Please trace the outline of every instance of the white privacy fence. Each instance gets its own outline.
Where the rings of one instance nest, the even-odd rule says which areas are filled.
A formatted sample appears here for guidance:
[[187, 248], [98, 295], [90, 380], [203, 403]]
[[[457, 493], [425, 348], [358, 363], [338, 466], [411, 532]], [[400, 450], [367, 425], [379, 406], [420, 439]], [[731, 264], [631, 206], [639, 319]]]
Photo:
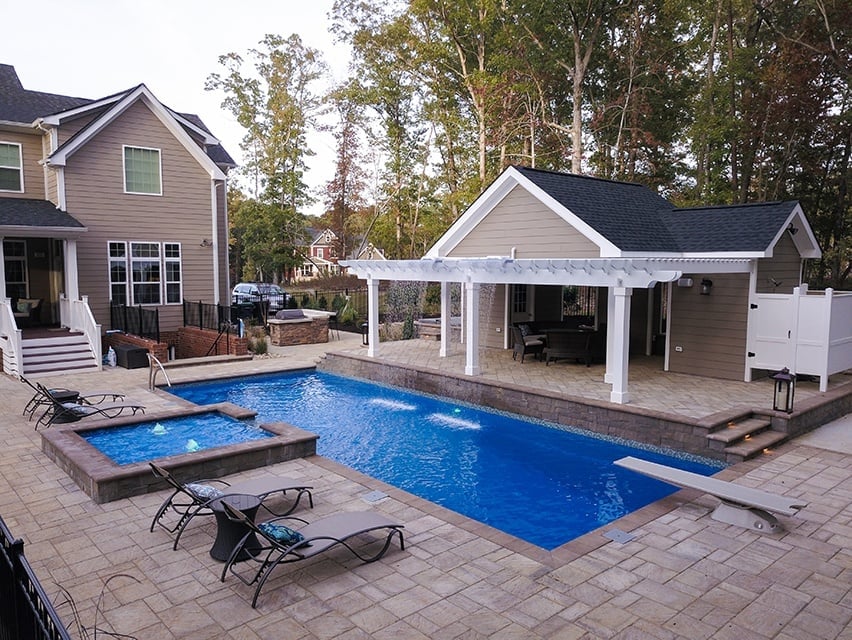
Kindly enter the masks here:
[[813, 375], [820, 377], [820, 391], [827, 391], [828, 376], [852, 368], [852, 292], [837, 293], [830, 288], [821, 293], [808, 291], [807, 285], [801, 285], [791, 294], [756, 294], [752, 296], [748, 341], [749, 369], [758, 369], [779, 370], [785, 367], [797, 374]]

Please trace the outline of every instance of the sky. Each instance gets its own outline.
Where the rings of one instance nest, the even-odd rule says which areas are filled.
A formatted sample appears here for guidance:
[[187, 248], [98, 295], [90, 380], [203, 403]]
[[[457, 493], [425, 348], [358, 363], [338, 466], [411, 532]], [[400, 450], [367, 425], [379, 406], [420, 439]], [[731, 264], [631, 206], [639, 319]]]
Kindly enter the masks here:
[[[203, 90], [206, 78], [212, 73], [225, 70], [218, 64], [218, 56], [232, 52], [244, 55], [270, 32], [285, 37], [297, 32], [305, 46], [320, 50], [331, 71], [331, 82], [344, 79], [349, 56], [345, 46], [335, 43], [327, 28], [333, 0], [109, 0], [43, 0], [34, 4], [23, 0], [4, 0], [1, 12], [5, 26], [0, 42], [0, 62], [14, 66], [25, 89], [85, 98], [97, 99], [144, 83], [162, 103], [179, 112], [197, 114], [239, 164], [241, 158], [239, 143], [245, 132], [221, 106], [223, 93]], [[320, 189], [333, 177], [333, 140], [329, 134], [316, 134], [308, 144], [317, 155], [307, 160], [306, 182], [313, 191]], [[306, 212], [317, 216], [323, 211], [319, 203]]]

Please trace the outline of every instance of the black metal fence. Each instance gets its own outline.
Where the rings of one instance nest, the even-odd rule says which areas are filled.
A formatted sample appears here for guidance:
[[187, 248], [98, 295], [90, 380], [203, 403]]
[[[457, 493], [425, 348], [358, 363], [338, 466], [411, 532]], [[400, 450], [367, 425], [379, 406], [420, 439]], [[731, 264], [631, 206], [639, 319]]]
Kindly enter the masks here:
[[159, 317], [157, 308], [150, 309], [139, 306], [133, 307], [119, 304], [111, 303], [110, 310], [111, 329], [154, 340], [160, 342]]
[[70, 636], [40, 584], [24, 554], [22, 540], [14, 538], [4, 522], [0, 517], [0, 640], [70, 640]]
[[265, 324], [269, 311], [268, 302], [243, 303], [231, 306], [226, 306], [200, 302], [183, 301], [183, 325], [188, 326], [219, 331], [238, 324], [240, 319]]

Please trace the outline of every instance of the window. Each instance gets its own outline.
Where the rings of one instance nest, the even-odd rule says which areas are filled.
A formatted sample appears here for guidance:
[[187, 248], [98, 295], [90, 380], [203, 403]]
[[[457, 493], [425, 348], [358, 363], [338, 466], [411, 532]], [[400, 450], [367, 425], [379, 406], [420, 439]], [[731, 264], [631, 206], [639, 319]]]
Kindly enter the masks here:
[[23, 192], [23, 187], [22, 158], [21, 145], [16, 143], [12, 143], [0, 142], [0, 191], [8, 191]]
[[316, 257], [323, 259], [324, 257], [324, 248], [322, 247], [317, 247], [316, 250]]
[[10, 298], [28, 298], [27, 265], [27, 261], [26, 242], [23, 240], [3, 240], [3, 247], [6, 282], [6, 296]]
[[181, 304], [182, 299], [182, 280], [181, 247], [179, 243], [133, 242], [109, 242], [110, 301], [117, 304], [140, 305]]
[[124, 177], [126, 193], [162, 195], [161, 178], [161, 166], [160, 153], [159, 149], [153, 149], [124, 146]]

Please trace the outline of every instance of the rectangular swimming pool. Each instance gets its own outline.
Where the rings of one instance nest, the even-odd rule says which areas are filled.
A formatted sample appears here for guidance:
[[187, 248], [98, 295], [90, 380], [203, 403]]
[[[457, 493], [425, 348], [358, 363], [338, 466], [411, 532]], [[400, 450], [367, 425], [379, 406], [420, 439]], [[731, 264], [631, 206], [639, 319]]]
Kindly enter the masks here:
[[676, 491], [674, 487], [614, 466], [613, 460], [631, 455], [710, 476], [722, 468], [719, 462], [651, 447], [484, 408], [327, 373], [312, 371], [264, 375], [174, 386], [168, 391], [198, 404], [228, 402], [258, 411], [258, 421], [283, 421], [319, 434], [317, 452], [352, 468], [544, 548], [551, 549]]

